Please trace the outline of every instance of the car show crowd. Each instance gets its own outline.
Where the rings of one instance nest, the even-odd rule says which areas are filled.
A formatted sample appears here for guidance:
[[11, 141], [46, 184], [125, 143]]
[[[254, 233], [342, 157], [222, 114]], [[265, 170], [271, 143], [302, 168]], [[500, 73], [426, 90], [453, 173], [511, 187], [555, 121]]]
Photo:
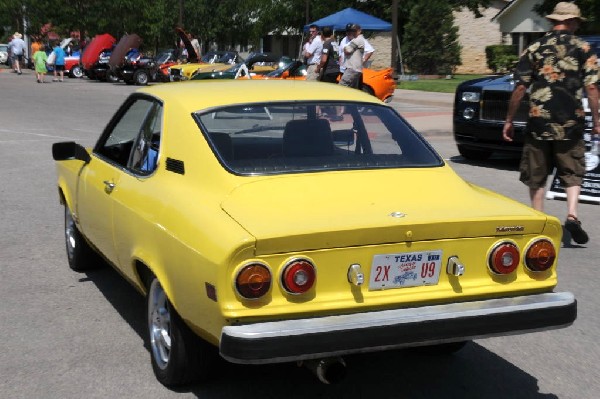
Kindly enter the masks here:
[[[234, 51], [223, 52], [215, 51], [208, 51], [202, 56], [200, 43], [195, 35], [176, 29], [177, 35], [173, 48], [160, 51], [154, 56], [141, 54], [139, 48], [143, 40], [136, 35], [124, 35], [119, 42], [109, 34], [99, 35], [92, 39], [67, 38], [61, 41], [57, 38], [43, 40], [37, 36], [30, 36], [30, 46], [23, 39], [23, 34], [16, 32], [11, 36], [3, 62], [12, 68], [16, 74], [21, 75], [23, 68], [34, 69], [37, 83], [46, 83], [45, 77], [47, 73], [52, 73], [52, 82], [63, 82], [65, 75], [76, 78], [86, 76], [91, 79], [114, 81], [122, 80], [129, 84], [146, 84], [150, 81], [173, 81], [169, 68], [174, 65], [193, 63], [206, 63], [241, 64], [245, 61]], [[375, 50], [365, 37], [359, 24], [350, 22], [346, 25], [345, 36], [336, 40], [332, 27], [320, 27], [312, 24], [300, 55], [305, 68], [300, 71], [307, 80], [316, 80], [340, 84], [359, 89], [363, 87], [363, 68], [369, 66], [369, 60]], [[144, 68], [143, 76], [135, 75], [136, 71], [128, 76], [124, 76], [124, 64], [135, 65], [139, 63], [151, 65], [153, 69]], [[82, 56], [86, 45], [96, 43], [88, 50], [87, 59]], [[293, 61], [288, 57], [279, 57], [280, 64]], [[117, 52], [118, 58], [114, 53], [122, 41], [125, 45]], [[197, 69], [192, 75], [201, 71]], [[257, 63], [263, 65], [266, 61]]]

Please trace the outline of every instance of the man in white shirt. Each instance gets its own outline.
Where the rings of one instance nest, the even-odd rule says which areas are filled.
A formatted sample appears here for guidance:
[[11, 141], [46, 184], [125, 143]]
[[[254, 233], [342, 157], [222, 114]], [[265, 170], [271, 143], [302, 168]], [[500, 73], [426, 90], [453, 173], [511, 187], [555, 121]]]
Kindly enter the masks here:
[[323, 46], [322, 41], [319, 35], [319, 30], [317, 26], [313, 24], [309, 27], [310, 39], [310, 43], [304, 53], [304, 57], [306, 58], [308, 64], [307, 71], [307, 75], [306, 80], [318, 80], [319, 75], [316, 71], [317, 67], [321, 60], [321, 55]]
[[12, 40], [8, 44], [10, 51], [12, 59], [12, 64], [14, 71], [20, 75], [22, 74], [20, 65], [23, 59], [25, 53], [26, 45], [24, 41], [22, 40], [22, 36], [19, 32], [15, 32]]
[[[354, 25], [350, 23], [346, 25], [346, 35], [341, 41], [339, 45], [339, 54], [340, 72], [343, 73], [346, 69], [344, 65], [345, 61], [344, 47], [352, 40], [351, 34], [353, 33], [348, 30]], [[366, 38], [364, 38], [365, 44], [363, 58], [363, 63], [365, 67], [367, 67], [367, 63], [373, 54], [375, 50], [371, 44], [370, 44]]]

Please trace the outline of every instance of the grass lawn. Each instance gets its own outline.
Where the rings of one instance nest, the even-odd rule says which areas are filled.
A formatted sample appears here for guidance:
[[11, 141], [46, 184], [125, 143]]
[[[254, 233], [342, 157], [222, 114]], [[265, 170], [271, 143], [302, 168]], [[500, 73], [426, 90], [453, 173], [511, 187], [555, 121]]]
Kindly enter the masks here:
[[411, 81], [399, 80], [397, 88], [402, 89], [435, 92], [454, 93], [457, 86], [464, 81], [486, 76], [488, 75], [453, 75], [451, 79], [442, 78], [438, 79], [422, 79]]

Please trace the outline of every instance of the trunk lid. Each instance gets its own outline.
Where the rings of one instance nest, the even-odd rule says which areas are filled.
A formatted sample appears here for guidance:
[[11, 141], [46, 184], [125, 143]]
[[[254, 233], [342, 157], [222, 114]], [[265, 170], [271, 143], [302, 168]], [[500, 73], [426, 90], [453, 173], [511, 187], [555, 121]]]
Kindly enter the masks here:
[[536, 234], [542, 231], [546, 222], [544, 215], [520, 203], [466, 182], [446, 166], [441, 168], [397, 169], [370, 171], [350, 171], [265, 177], [236, 187], [222, 203], [222, 209], [257, 239], [256, 247], [257, 255], [321, 249], [416, 241], [482, 237], [517, 234]]

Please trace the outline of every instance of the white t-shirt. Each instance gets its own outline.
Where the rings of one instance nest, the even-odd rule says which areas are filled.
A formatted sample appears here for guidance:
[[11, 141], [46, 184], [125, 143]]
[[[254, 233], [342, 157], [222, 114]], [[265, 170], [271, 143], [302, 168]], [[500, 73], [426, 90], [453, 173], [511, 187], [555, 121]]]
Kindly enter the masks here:
[[[343, 72], [346, 68], [345, 63], [345, 57], [344, 48], [350, 41], [350, 39], [346, 35], [341, 41], [339, 47], [339, 58], [340, 70], [343, 74]], [[364, 54], [373, 53], [375, 50], [371, 44], [370, 44], [366, 38], [364, 38], [365, 45], [364, 50]]]
[[312, 55], [311, 56], [307, 61], [309, 65], [314, 64], [319, 64], [320, 62], [322, 51], [323, 46], [322, 45], [322, 41], [320, 37], [321, 36], [316, 36], [312, 41], [308, 47], [307, 52]]

